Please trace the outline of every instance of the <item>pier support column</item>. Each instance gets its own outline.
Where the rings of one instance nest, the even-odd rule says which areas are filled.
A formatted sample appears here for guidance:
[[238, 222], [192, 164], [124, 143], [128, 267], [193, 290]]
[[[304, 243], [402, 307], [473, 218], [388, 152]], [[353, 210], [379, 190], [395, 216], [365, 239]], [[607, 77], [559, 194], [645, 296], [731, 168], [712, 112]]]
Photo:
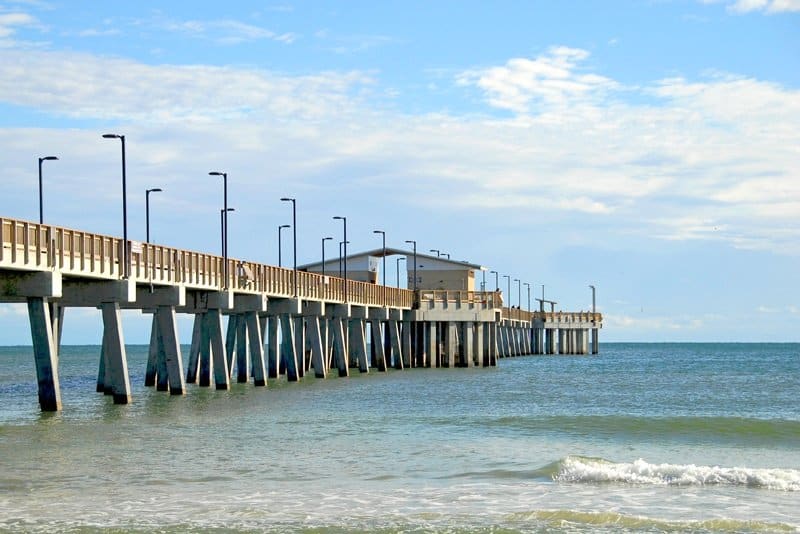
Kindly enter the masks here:
[[[159, 356], [158, 329], [158, 321], [155, 313], [153, 313], [151, 323], [151, 331], [149, 343], [148, 356], [146, 367], [144, 383], [145, 387], [152, 387], [156, 385], [156, 379], [158, 375]], [[160, 383], [158, 391], [166, 391], [166, 383], [163, 384], [163, 390]], [[167, 377], [163, 374], [162, 379]]]
[[401, 324], [401, 339], [403, 364], [405, 368], [411, 368], [414, 362], [413, 357], [412, 348], [411, 321], [403, 321]]
[[340, 377], [345, 377], [349, 376], [349, 368], [347, 340], [345, 328], [345, 320], [339, 317], [330, 320], [330, 329], [332, 330], [333, 352], [333, 358]]
[[384, 341], [383, 325], [382, 321], [376, 320], [370, 320], [371, 340], [371, 346], [374, 356], [377, 368], [379, 372], [387, 372], [387, 365]]
[[201, 339], [200, 348], [198, 385], [201, 387], [210, 387], [211, 381], [212, 358], [211, 343], [211, 336], [209, 326], [208, 311], [201, 314], [202, 327], [201, 328]]
[[58, 411], [62, 409], [58, 371], [58, 362], [49, 307], [43, 298], [39, 297], [27, 298], [28, 311], [32, 337], [38, 384], [38, 395], [41, 411]]
[[429, 321], [421, 323], [424, 333], [425, 342], [421, 354], [422, 360], [421, 367], [437, 368], [443, 365], [442, 361], [444, 357], [439, 350], [439, 341], [438, 343], [439, 329], [437, 323]]
[[234, 365], [234, 355], [236, 347], [237, 335], [237, 328], [239, 316], [236, 314], [230, 314], [228, 317], [227, 327], [225, 340], [226, 360], [228, 369], [232, 376]]
[[499, 337], [499, 325], [495, 322], [489, 323], [489, 362], [490, 366], [496, 366], [499, 356], [498, 335]]
[[297, 345], [296, 340], [295, 324], [292, 317], [288, 314], [281, 314], [279, 317], [281, 329], [281, 338], [280, 357], [281, 367], [285, 367], [288, 382], [299, 381], [298, 366], [298, 359], [296, 349]]
[[191, 344], [187, 366], [186, 383], [196, 383], [198, 378], [199, 360], [202, 336], [203, 315], [199, 313], [195, 313], [194, 318]]
[[267, 349], [268, 355], [267, 359], [268, 369], [268, 374], [269, 378], [278, 378], [280, 371], [280, 358], [279, 335], [279, 318], [275, 315], [267, 317], [267, 334], [268, 340]]
[[472, 367], [474, 364], [474, 322], [462, 322], [460, 350], [460, 365], [463, 367]]
[[308, 335], [308, 339], [311, 349], [311, 363], [313, 367], [316, 378], [327, 378], [327, 366], [325, 360], [325, 352], [323, 346], [322, 332], [320, 324], [320, 318], [317, 316], [307, 316]]
[[393, 361], [395, 369], [401, 370], [404, 369], [404, 355], [401, 344], [399, 322], [394, 320], [390, 320], [387, 325]]
[[558, 330], [549, 327], [546, 331], [546, 353], [552, 355], [557, 353], [557, 342]]
[[213, 370], [215, 386], [217, 390], [226, 390], [230, 389], [230, 371], [228, 365], [228, 358], [225, 347], [222, 331], [222, 315], [219, 309], [209, 309], [206, 314], [206, 322], [205, 327], [208, 332], [211, 352], [210, 357], [213, 363]]
[[356, 362], [361, 373], [368, 373], [369, 369], [366, 344], [365, 325], [363, 319], [350, 319], [350, 360]]
[[297, 370], [298, 378], [303, 378], [305, 375], [305, 371], [308, 367], [308, 361], [306, 349], [306, 342], [305, 319], [303, 316], [295, 316], [294, 321], [295, 351], [297, 362]]
[[591, 350], [593, 355], [599, 353], [599, 328], [592, 328], [591, 331], [592, 340], [591, 342], [592, 346]]
[[457, 323], [452, 321], [444, 322], [444, 354], [442, 358], [441, 366], [449, 368], [455, 367], [458, 353], [457, 338]]
[[476, 322], [474, 323], [473, 340], [473, 363], [477, 366], [484, 366], [484, 334], [485, 330], [484, 323]]
[[171, 395], [182, 395], [186, 393], [186, 387], [183, 373], [182, 358], [178, 336], [177, 324], [175, 308], [171, 306], [158, 306], [153, 318], [156, 325], [156, 330], [158, 350], [157, 350], [159, 362], [157, 369], [159, 375], [157, 379], [159, 390], [166, 390], [167, 385]]
[[105, 353], [105, 367], [110, 378], [113, 398], [115, 404], [127, 404], [131, 402], [131, 393], [126, 354], [122, 329], [119, 302], [101, 303], [104, 327]]
[[558, 354], [566, 354], [567, 348], [567, 331], [561, 327], [558, 331]]
[[260, 319], [256, 311], [249, 311], [244, 314], [243, 320], [248, 338], [250, 360], [252, 364], [252, 370], [254, 386], [262, 387], [267, 385], [267, 370], [264, 357], [264, 352], [262, 332], [263, 331]]
[[231, 315], [229, 321], [236, 317], [235, 322], [235, 334], [237, 378], [237, 383], [245, 383], [249, 382], [250, 376], [250, 372], [249, 343], [247, 333], [248, 329], [245, 319], [244, 314], [238, 314], [236, 315]]

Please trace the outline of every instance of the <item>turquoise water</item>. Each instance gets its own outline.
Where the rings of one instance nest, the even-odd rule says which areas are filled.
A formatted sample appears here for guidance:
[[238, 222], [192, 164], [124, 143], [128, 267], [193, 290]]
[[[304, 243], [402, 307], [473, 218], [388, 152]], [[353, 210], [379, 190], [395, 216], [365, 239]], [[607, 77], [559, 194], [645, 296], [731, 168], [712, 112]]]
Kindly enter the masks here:
[[800, 531], [800, 344], [604, 344], [598, 357], [534, 356], [501, 360], [497, 368], [390, 371], [292, 384], [273, 380], [266, 389], [236, 383], [229, 393], [190, 386], [186, 397], [173, 397], [142, 386], [147, 347], [131, 346], [128, 353], [134, 399], [130, 406], [117, 406], [93, 390], [100, 347], [65, 347], [60, 364], [63, 412], [40, 414], [30, 347], [0, 347], [0, 531], [175, 531], [439, 532], [664, 531], [729, 532]]

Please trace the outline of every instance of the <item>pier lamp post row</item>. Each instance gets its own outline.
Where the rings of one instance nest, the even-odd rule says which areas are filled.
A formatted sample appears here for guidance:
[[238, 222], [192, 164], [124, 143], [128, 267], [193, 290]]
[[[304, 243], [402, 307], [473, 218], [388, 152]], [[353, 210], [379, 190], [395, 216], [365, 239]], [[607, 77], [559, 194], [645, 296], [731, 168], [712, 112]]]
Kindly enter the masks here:
[[383, 275], [382, 277], [383, 285], [386, 286], [386, 236], [385, 231], [379, 230], [374, 230], [373, 233], [382, 235], [382, 244], [383, 254], [382, 267]]
[[413, 289], [416, 293], [417, 287], [417, 244], [416, 240], [407, 240], [404, 242], [413, 245], [413, 260], [414, 264], [413, 269]]
[[43, 188], [42, 169], [42, 165], [44, 161], [52, 161], [60, 159], [56, 156], [47, 156], [43, 157], [38, 157], [38, 171], [39, 199], [39, 223], [43, 225]]
[[228, 239], [228, 219], [227, 186], [227, 172], [213, 171], [207, 173], [211, 176], [221, 176], [223, 179], [223, 236], [223, 272], [224, 280], [223, 289], [227, 289], [228, 285], [228, 251], [227, 247]]
[[527, 289], [527, 307], [526, 311], [530, 312], [530, 290], [531, 284], [526, 282], [526, 283], [522, 284], [525, 285]]
[[102, 137], [108, 139], [119, 139], [121, 143], [122, 181], [123, 220], [123, 255], [124, 261], [123, 276], [124, 280], [129, 278], [130, 264], [130, 258], [127, 231], [127, 206], [126, 183], [126, 161], [125, 136], [117, 134], [103, 134]]
[[408, 259], [404, 256], [402, 257], [398, 257], [396, 260], [396, 280], [397, 288], [401, 288], [400, 287], [399, 265], [400, 261], [405, 261]]
[[234, 212], [236, 208], [228, 208], [226, 209], [220, 209], [220, 220], [221, 242], [221, 252], [223, 256], [224, 256], [227, 245], [226, 240], [227, 242], [226, 230], [227, 226], [225, 222], [225, 214], [228, 212]]
[[344, 251], [343, 255], [344, 259], [343, 264], [344, 296], [344, 302], [348, 302], [348, 293], [347, 270], [347, 218], [343, 216], [333, 216], [333, 220], [342, 220], [343, 224], [343, 239]]
[[283, 225], [279, 225], [277, 229], [278, 231], [278, 267], [282, 267], [282, 230], [286, 229], [291, 227], [289, 226], [291, 225], [285, 224]]
[[284, 197], [279, 200], [285, 202], [292, 202], [292, 213], [293, 245], [293, 283], [294, 297], [298, 297], [297, 284], [297, 235], [296, 212], [296, 198]]
[[331, 237], [323, 237], [321, 241], [322, 255], [322, 276], [324, 279], [325, 275], [325, 242], [329, 240], [333, 240], [333, 238]]
[[146, 243], [150, 244], [150, 202], [149, 197], [151, 193], [162, 192], [162, 188], [153, 188], [151, 189], [146, 189]]

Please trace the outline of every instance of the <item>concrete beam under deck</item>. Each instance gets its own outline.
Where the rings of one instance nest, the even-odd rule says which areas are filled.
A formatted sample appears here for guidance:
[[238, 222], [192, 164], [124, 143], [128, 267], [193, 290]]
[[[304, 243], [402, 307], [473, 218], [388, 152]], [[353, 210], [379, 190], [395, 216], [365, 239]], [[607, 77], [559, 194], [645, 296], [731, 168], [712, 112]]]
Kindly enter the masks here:
[[91, 280], [63, 280], [62, 297], [59, 303], [66, 307], [97, 307], [104, 303], [117, 303], [121, 306], [135, 303], [137, 297], [135, 281], [131, 279], [125, 280], [113, 280], [109, 281]]
[[25, 302], [27, 298], [57, 298], [62, 296], [62, 277], [60, 272], [25, 272], [5, 270], [0, 270], [0, 302]]

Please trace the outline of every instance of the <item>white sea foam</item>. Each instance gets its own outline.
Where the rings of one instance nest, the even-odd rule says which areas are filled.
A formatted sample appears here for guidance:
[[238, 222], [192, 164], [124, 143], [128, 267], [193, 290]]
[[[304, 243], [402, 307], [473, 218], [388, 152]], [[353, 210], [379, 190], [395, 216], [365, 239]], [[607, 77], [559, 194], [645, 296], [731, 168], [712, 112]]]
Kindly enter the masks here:
[[687, 465], [673, 464], [651, 464], [642, 459], [629, 463], [616, 463], [601, 459], [571, 456], [561, 461], [557, 472], [553, 474], [553, 479], [558, 482], [578, 482], [601, 483], [611, 482], [647, 485], [700, 486], [707, 485], [741, 486], [784, 491], [800, 491], [800, 470], [790, 469], [776, 469]]

